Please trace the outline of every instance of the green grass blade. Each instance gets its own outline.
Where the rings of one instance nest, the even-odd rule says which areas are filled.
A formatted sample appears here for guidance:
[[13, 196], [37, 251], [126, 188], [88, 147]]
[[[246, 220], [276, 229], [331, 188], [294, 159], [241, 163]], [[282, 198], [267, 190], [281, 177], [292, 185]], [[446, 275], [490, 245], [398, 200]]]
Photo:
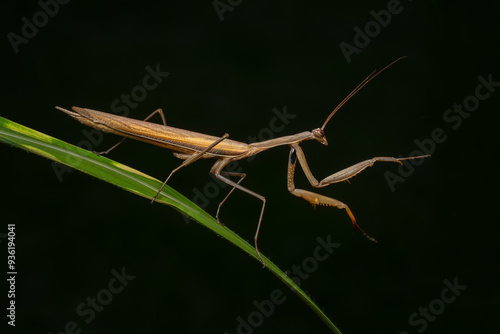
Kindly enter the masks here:
[[[67, 143], [0, 117], [0, 141], [42, 156], [86, 173], [143, 197], [150, 199], [156, 194], [162, 182], [148, 175], [124, 165]], [[217, 223], [215, 219], [191, 201], [167, 185], [157, 198], [157, 202], [169, 205], [221, 236], [241, 249], [260, 262], [253, 247], [228, 228]], [[262, 255], [268, 269], [295, 293], [314, 311], [333, 333], [342, 334], [339, 330], [311, 299], [282, 271], [266, 257]]]

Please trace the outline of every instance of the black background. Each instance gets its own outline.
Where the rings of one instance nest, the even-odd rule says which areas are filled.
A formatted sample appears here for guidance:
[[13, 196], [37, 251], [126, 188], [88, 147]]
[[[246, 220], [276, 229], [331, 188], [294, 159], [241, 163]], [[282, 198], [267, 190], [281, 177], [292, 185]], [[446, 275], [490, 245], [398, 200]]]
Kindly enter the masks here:
[[[148, 65], [171, 74], [129, 113], [132, 118], [144, 118], [156, 108], [164, 108], [169, 125], [220, 136], [227, 131], [234, 140], [244, 141], [268, 127], [275, 108], [297, 115], [278, 136], [319, 128], [330, 111], [369, 73], [404, 55], [408, 56], [371, 83], [336, 114], [326, 129], [329, 147], [309, 142], [302, 144], [313, 172], [318, 179], [372, 156], [406, 156], [416, 149], [414, 141], [428, 139], [435, 128], [443, 128], [448, 140], [437, 145], [431, 157], [392, 192], [384, 176], [385, 171], [398, 172], [397, 165], [380, 163], [347, 183], [318, 190], [350, 205], [360, 225], [380, 242], [374, 244], [352, 229], [345, 211], [312, 206], [286, 192], [287, 147], [277, 148], [241, 164], [248, 176], [243, 184], [268, 198], [260, 239], [260, 249], [284, 270], [312, 255], [319, 236], [341, 246], [301, 285], [344, 333], [416, 333], [424, 327], [410, 325], [408, 318], [440, 297], [446, 279], [468, 287], [425, 328], [425, 333], [482, 332], [495, 328], [500, 296], [498, 285], [498, 163], [499, 87], [456, 130], [442, 120], [445, 111], [474, 93], [480, 76], [500, 81], [498, 69], [498, 2], [402, 1], [402, 9], [348, 64], [338, 44], [353, 43], [355, 26], [362, 28], [373, 18], [369, 11], [387, 9], [387, 1], [333, 2], [242, 1], [220, 19], [212, 2], [118, 1], [72, 1], [60, 7], [58, 13], [15, 53], [7, 37], [9, 31], [20, 35], [24, 16], [30, 20], [41, 8], [35, 1], [16, 2], [1, 13], [4, 51], [1, 116], [74, 144], [82, 140], [85, 127], [55, 109], [54, 105], [87, 107], [109, 112], [113, 101], [142, 83]], [[329, 331], [310, 309], [257, 262], [238, 249], [194, 222], [188, 224], [176, 210], [155, 204], [76, 171], [64, 174], [60, 183], [49, 160], [1, 144], [2, 201], [2, 234], [8, 223], [17, 223], [17, 327], [20, 332], [61, 333], [68, 322], [75, 321], [82, 333], [145, 332], [188, 333], [237, 333], [237, 317], [245, 318], [256, 309], [252, 302], [266, 300], [273, 289], [284, 290], [286, 298], [254, 333], [325, 333]], [[130, 140], [109, 157], [163, 180], [179, 162], [167, 151]], [[235, 193], [222, 212], [223, 221], [245, 239], [252, 240], [261, 202], [245, 194]], [[78, 305], [108, 286], [113, 271], [123, 268], [135, 278], [89, 323], [75, 312]], [[169, 184], [192, 199], [194, 188], [202, 189], [209, 181], [210, 161], [202, 161], [178, 172]], [[311, 189], [300, 169], [295, 180], [298, 187]], [[101, 150], [115, 143], [117, 138], [106, 134]], [[207, 206], [208, 213], [214, 214], [222, 193]]]

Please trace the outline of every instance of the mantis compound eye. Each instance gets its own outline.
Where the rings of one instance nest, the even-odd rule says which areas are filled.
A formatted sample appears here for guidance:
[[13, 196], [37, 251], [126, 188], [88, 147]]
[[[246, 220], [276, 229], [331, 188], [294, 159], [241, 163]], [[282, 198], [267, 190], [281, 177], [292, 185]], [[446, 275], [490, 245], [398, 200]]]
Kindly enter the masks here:
[[326, 146], [328, 145], [328, 143], [326, 139], [324, 130], [320, 128], [317, 128], [312, 131], [314, 138], [322, 144]]
[[313, 134], [317, 137], [324, 137], [325, 135], [324, 130], [320, 128], [318, 128], [313, 130]]

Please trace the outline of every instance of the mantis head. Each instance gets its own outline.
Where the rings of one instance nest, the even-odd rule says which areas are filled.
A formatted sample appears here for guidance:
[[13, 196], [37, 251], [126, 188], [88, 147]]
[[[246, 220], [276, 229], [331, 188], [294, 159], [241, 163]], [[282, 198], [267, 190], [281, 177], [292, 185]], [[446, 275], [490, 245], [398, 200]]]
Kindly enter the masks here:
[[326, 146], [328, 146], [328, 144], [327, 139], [326, 139], [324, 130], [321, 128], [315, 128], [317, 129], [313, 129], [311, 133], [312, 133], [312, 139], [314, 139]]

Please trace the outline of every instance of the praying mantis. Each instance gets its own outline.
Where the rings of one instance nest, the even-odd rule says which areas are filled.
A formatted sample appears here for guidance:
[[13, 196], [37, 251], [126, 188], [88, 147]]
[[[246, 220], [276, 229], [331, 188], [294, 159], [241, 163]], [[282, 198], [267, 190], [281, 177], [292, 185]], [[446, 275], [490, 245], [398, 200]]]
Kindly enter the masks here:
[[[158, 109], [142, 121], [85, 108], [72, 107], [72, 111], [56, 106], [56, 109], [60, 110], [84, 124], [99, 130], [125, 137], [115, 145], [99, 154], [106, 154], [123, 142], [127, 138], [131, 138], [172, 150], [174, 155], [184, 161], [177, 168], [173, 169], [151, 201], [153, 203], [174, 173], [200, 159], [217, 159], [210, 171], [218, 179], [233, 187], [219, 205], [216, 214], [217, 221], [222, 224], [219, 218], [220, 209], [236, 188], [247, 193], [262, 201], [262, 205], [256, 231], [254, 237], [255, 252], [265, 268], [265, 263], [260, 254], [258, 247], [258, 238], [266, 203], [266, 197], [244, 187], [240, 184], [247, 175], [243, 173], [231, 172], [223, 170], [230, 162], [240, 160], [279, 146], [288, 145], [290, 149], [287, 174], [287, 188], [292, 195], [302, 198], [312, 204], [335, 207], [339, 209], [345, 209], [354, 227], [358, 229], [370, 240], [376, 242], [374, 238], [370, 237], [357, 223], [353, 214], [348, 205], [336, 199], [305, 190], [295, 188], [294, 177], [297, 160], [312, 187], [319, 188], [348, 180], [376, 162], [393, 162], [401, 164], [403, 160], [420, 159], [428, 155], [402, 158], [384, 157], [375, 157], [358, 163], [333, 174], [319, 181], [313, 175], [309, 167], [304, 153], [299, 144], [305, 141], [314, 140], [324, 145], [328, 145], [324, 129], [335, 113], [353, 96], [370, 81], [390, 66], [402, 58], [397, 59], [379, 71], [374, 71], [349, 93], [330, 114], [321, 127], [293, 135], [286, 136], [249, 144], [228, 139], [229, 135], [225, 134], [221, 137], [217, 137], [168, 126], [162, 110]], [[161, 116], [163, 125], [147, 121], [157, 113]], [[236, 182], [227, 177], [236, 177], [240, 179]]]

